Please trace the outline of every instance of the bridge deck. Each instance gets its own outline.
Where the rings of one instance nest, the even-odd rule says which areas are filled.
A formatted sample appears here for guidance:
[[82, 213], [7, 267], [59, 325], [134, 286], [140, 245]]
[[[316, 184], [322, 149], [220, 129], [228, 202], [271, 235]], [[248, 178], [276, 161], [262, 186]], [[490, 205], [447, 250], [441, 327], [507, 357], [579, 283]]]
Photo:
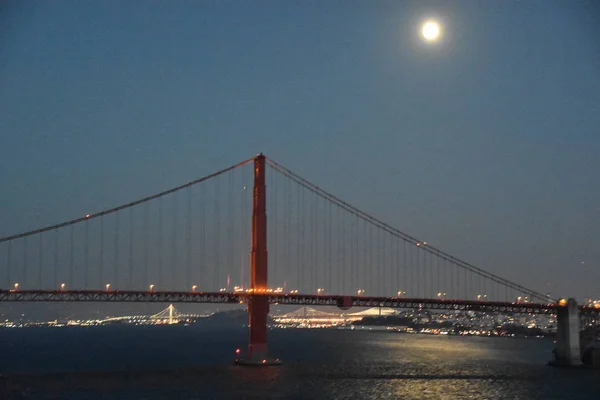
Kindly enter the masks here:
[[[296, 305], [331, 306], [346, 308], [343, 306], [360, 307], [421, 308], [443, 310], [485, 311], [492, 312], [554, 314], [559, 306], [555, 304], [498, 302], [469, 300], [387, 297], [351, 296], [300, 294], [267, 293], [225, 292], [176, 292], [154, 291], [110, 291], [76, 290], [0, 290], [0, 302], [34, 302], [38, 301], [53, 302], [155, 302], [182, 303], [209, 303], [244, 304], [250, 296], [266, 296], [271, 304]], [[600, 310], [588, 307], [581, 307], [582, 313], [600, 313]]]

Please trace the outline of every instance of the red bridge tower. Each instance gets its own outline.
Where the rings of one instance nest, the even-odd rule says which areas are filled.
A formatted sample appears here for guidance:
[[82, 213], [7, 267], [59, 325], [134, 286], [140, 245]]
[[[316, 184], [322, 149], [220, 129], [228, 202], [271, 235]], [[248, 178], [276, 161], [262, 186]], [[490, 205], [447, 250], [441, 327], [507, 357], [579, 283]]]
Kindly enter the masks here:
[[250, 288], [252, 292], [248, 301], [249, 323], [249, 344], [247, 358], [243, 359], [236, 359], [236, 363], [242, 365], [277, 365], [282, 362], [278, 359], [272, 359], [268, 358], [267, 335], [267, 319], [269, 311], [269, 303], [267, 295], [268, 281], [267, 225], [266, 206], [266, 168], [265, 157], [262, 153], [254, 158], [254, 178], [251, 255], [251, 266], [250, 270], [251, 280]]

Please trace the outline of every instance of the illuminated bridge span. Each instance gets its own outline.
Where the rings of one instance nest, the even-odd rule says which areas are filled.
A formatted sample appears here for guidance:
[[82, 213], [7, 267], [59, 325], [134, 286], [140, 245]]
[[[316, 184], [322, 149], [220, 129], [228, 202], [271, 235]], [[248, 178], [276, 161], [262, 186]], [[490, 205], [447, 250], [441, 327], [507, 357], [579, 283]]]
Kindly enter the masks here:
[[210, 315], [190, 314], [185, 314], [181, 313], [175, 308], [173, 304], [170, 304], [167, 308], [153, 315], [145, 315], [123, 316], [108, 318], [102, 321], [104, 323], [124, 321], [145, 322], [159, 321], [171, 324], [176, 323], [180, 321], [191, 320], [208, 317]]
[[[0, 301], [89, 301], [199, 303], [247, 303], [250, 316], [250, 360], [267, 360], [266, 326], [269, 303], [319, 306], [419, 308], [507, 312], [555, 313], [566, 322], [574, 313], [592, 314], [596, 309], [572, 306], [461, 260], [424, 241], [407, 234], [343, 201], [261, 154], [253, 158], [175, 188], [100, 212], [83, 214], [72, 220], [0, 239]], [[573, 334], [568, 334], [558, 342], [571, 343]]]

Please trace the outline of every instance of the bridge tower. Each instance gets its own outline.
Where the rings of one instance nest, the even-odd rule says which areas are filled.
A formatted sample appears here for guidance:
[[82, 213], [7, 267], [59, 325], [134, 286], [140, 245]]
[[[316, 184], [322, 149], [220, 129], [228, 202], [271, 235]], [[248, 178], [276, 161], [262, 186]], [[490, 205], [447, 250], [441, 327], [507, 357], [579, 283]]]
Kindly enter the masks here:
[[557, 311], [557, 335], [556, 346], [554, 350], [555, 359], [550, 364], [561, 366], [577, 366], [581, 365], [580, 343], [580, 317], [578, 305], [575, 299], [569, 298], [568, 300], [562, 299], [559, 301]]
[[266, 292], [268, 285], [267, 223], [266, 208], [266, 168], [265, 157], [262, 153], [254, 158], [254, 174], [253, 207], [251, 239], [251, 255], [250, 276], [251, 280], [250, 287], [252, 293], [248, 300], [249, 326], [249, 345], [246, 359], [236, 359], [236, 363], [242, 365], [277, 365], [281, 363], [279, 359], [272, 359], [268, 358], [267, 335], [267, 321], [269, 310], [269, 304]]

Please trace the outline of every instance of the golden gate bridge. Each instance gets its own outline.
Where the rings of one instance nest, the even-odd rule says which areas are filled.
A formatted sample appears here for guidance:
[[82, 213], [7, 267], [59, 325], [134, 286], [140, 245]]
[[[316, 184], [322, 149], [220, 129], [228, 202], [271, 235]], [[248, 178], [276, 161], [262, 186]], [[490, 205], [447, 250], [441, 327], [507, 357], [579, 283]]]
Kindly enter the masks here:
[[524, 313], [558, 313], [559, 322], [557, 352], [559, 363], [577, 364], [575, 330], [579, 332], [581, 320], [596, 321], [598, 308], [578, 306], [574, 300], [555, 299], [471, 264], [397, 229], [313, 184], [276, 162], [260, 155], [172, 189], [97, 213], [86, 213], [77, 218], [54, 225], [0, 238], [1, 301], [41, 301], [212, 303], [248, 304], [250, 336], [247, 363], [269, 364], [267, 345], [267, 318], [270, 303], [312, 306], [416, 308]]

